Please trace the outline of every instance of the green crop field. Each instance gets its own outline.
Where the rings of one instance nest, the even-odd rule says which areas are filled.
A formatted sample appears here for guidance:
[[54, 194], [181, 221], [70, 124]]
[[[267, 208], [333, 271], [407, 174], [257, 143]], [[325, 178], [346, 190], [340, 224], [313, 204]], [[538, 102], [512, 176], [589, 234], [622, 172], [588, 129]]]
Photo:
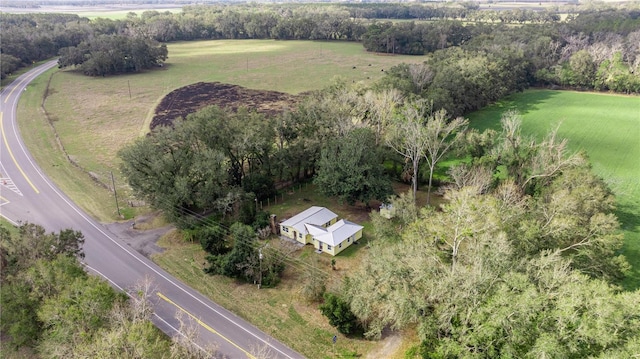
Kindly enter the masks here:
[[[111, 188], [111, 171], [114, 175], [119, 198], [126, 199], [128, 195], [124, 177], [119, 174], [117, 151], [147, 132], [155, 107], [165, 95], [173, 90], [192, 83], [217, 81], [262, 90], [273, 90], [295, 94], [326, 87], [339, 78], [348, 83], [370, 84], [385, 75], [382, 70], [403, 62], [422, 62], [426, 57], [416, 56], [386, 56], [365, 52], [361, 44], [348, 42], [283, 41], [267, 40], [222, 40], [168, 43], [169, 57], [164, 67], [138, 74], [91, 78], [72, 70], [52, 70], [31, 86], [29, 105], [22, 107], [18, 117], [26, 119], [21, 124], [23, 133], [39, 133], [49, 136], [46, 142], [56, 144], [52, 128], [56, 130], [61, 142], [71, 159], [88, 174], [74, 178], [52, 175], [61, 188], [72, 188], [71, 183], [86, 182], [84, 188], [95, 187], [94, 179]], [[99, 200], [104, 208], [95, 208], [96, 203], [89, 203], [70, 194], [83, 208], [93, 207], [90, 212], [102, 221], [112, 221], [117, 218], [113, 201]], [[54, 151], [41, 151], [43, 157], [38, 157], [39, 163], [53, 163], [70, 168], [67, 172], [76, 171], [53, 146]], [[38, 108], [47, 85], [49, 86], [44, 106], [49, 116], [51, 127]], [[28, 146], [34, 149], [42, 146], [43, 138], [35, 138]], [[105, 189], [97, 187], [96, 192], [104, 191], [103, 199], [110, 197]]]
[[479, 129], [493, 128], [499, 130], [499, 120], [503, 112], [509, 109], [516, 109], [523, 117], [522, 132], [540, 138], [559, 125], [558, 136], [569, 139], [570, 148], [575, 151], [584, 150], [588, 154], [594, 172], [608, 183], [616, 195], [618, 203], [617, 214], [621, 222], [625, 238], [624, 253], [633, 266], [632, 272], [622, 284], [627, 290], [640, 287], [640, 97], [604, 94], [543, 90], [530, 90], [512, 96], [492, 106], [469, 115], [472, 126]]

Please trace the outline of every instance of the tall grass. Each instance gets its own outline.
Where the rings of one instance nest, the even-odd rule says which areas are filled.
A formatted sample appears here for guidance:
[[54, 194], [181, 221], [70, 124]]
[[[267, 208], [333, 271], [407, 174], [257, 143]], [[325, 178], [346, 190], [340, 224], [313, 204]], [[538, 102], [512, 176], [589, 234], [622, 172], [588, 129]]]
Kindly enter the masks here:
[[499, 119], [506, 110], [516, 109], [523, 117], [522, 131], [540, 139], [551, 130], [558, 127], [558, 136], [569, 139], [569, 148], [575, 151], [585, 151], [590, 159], [594, 173], [604, 179], [616, 195], [618, 204], [616, 213], [621, 223], [625, 239], [623, 253], [632, 265], [632, 271], [622, 284], [626, 289], [637, 289], [640, 285], [640, 97], [606, 94], [543, 90], [529, 90], [522, 93], [513, 95], [491, 106], [470, 115], [471, 126], [482, 130], [487, 128], [500, 129]]

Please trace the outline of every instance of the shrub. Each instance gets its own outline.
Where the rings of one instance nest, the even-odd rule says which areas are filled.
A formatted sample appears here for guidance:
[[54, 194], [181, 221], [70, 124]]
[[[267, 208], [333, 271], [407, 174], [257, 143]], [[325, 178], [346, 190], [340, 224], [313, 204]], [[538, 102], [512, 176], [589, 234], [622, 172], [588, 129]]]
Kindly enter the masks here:
[[319, 308], [324, 316], [325, 316], [329, 319], [329, 323], [337, 329], [342, 334], [350, 336], [359, 336], [363, 334], [363, 329], [353, 312], [351, 310], [349, 304], [337, 295], [330, 293], [325, 293], [324, 298], [325, 302], [321, 304]]

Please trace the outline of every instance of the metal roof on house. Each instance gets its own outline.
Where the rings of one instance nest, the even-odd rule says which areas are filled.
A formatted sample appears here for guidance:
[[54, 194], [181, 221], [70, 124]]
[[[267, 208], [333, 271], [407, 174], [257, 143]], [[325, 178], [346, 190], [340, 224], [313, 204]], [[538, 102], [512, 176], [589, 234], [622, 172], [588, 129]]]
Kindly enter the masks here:
[[308, 233], [305, 227], [305, 224], [309, 224], [317, 226], [321, 226], [339, 216], [325, 207], [313, 206], [306, 210], [280, 223], [283, 226], [292, 227], [304, 235]]
[[321, 227], [310, 225], [306, 226], [315, 239], [329, 245], [336, 246], [345, 241], [350, 237], [354, 235], [359, 231], [363, 229], [364, 227], [355, 223], [342, 219], [325, 229]]

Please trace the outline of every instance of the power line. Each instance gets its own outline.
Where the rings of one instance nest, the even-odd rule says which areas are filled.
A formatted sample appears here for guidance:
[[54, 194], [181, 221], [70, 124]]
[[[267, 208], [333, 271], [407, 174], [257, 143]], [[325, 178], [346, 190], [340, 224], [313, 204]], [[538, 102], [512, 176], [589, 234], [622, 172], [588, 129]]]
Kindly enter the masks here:
[[[278, 259], [283, 261], [299, 269], [305, 270], [306, 269], [311, 270], [318, 274], [328, 277], [329, 273], [317, 267], [296, 258], [294, 258], [281, 251], [271, 247], [264, 248], [267, 250]], [[182, 206], [170, 204], [168, 200], [164, 200], [165, 203], [170, 205], [180, 213], [180, 214], [189, 216], [202, 225], [207, 226], [216, 226], [223, 229], [228, 233], [231, 233], [231, 228], [208, 217]], [[233, 238], [237, 241], [236, 243], [246, 244], [251, 246], [257, 250], [263, 247], [259, 241], [253, 239]], [[223, 238], [224, 242], [229, 242], [229, 238]]]

